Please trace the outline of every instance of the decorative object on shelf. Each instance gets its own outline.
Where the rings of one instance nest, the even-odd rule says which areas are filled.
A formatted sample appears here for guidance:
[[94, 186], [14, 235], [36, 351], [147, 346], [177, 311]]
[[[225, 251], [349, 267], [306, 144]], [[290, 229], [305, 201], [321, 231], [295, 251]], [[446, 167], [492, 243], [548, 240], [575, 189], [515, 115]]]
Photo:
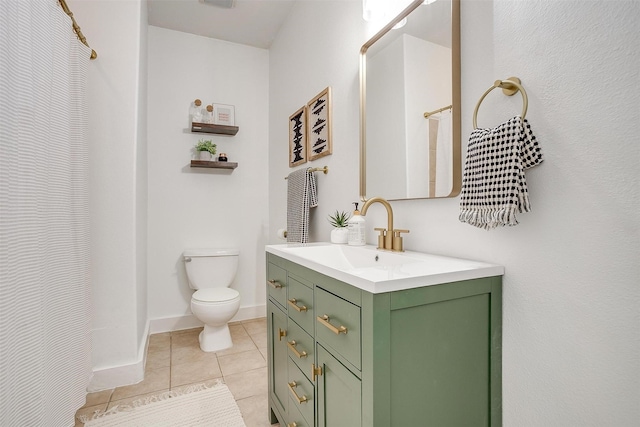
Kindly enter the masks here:
[[221, 104], [217, 104], [213, 103], [213, 121], [212, 123], [217, 125], [234, 126], [235, 124], [235, 108], [233, 105]]
[[218, 157], [218, 162], [227, 162], [228, 159], [226, 153], [220, 153]]
[[212, 157], [216, 152], [216, 144], [213, 144], [211, 140], [199, 140], [198, 144], [195, 146], [195, 150], [198, 154], [199, 160], [203, 160], [210, 161]]
[[307, 132], [306, 125], [307, 121], [306, 112], [306, 106], [303, 106], [289, 117], [289, 167], [293, 167], [307, 162], [306, 152], [307, 136]]
[[309, 161], [312, 161], [321, 157], [332, 154], [331, 110], [331, 88], [327, 87], [307, 104], [307, 118], [308, 126], [307, 149]]
[[191, 103], [190, 110], [190, 122], [193, 123], [198, 123], [203, 121], [202, 108], [202, 101], [199, 99], [195, 99], [195, 101]]
[[343, 211], [341, 212], [337, 211], [333, 215], [329, 215], [329, 222], [334, 228], [331, 232], [331, 243], [340, 244], [346, 244], [348, 241], [348, 221], [351, 215]]
[[209, 124], [214, 124], [214, 107], [211, 105], [207, 105], [205, 110], [204, 113], [203, 122]]

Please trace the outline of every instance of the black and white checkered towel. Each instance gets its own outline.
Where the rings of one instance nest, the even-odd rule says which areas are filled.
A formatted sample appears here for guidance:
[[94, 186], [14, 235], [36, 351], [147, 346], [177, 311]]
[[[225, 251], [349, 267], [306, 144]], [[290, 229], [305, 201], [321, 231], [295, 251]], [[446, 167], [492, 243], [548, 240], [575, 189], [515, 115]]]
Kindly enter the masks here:
[[483, 229], [492, 229], [498, 226], [517, 225], [516, 213], [529, 212], [530, 208], [527, 185], [524, 171], [542, 162], [544, 156], [527, 120], [516, 116], [506, 122], [492, 129], [475, 129], [470, 136], [462, 184], [459, 220]]
[[307, 243], [309, 235], [309, 208], [317, 206], [318, 200], [317, 201], [316, 179], [314, 173], [310, 171], [311, 167], [295, 171], [289, 174], [288, 179], [287, 204], [287, 242], [300, 243]]

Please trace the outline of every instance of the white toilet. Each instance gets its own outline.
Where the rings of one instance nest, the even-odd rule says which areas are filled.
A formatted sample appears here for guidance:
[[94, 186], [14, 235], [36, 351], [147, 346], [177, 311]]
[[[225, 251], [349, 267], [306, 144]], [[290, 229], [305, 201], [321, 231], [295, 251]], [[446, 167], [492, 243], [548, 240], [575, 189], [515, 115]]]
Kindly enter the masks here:
[[240, 306], [240, 295], [238, 291], [229, 288], [236, 275], [238, 263], [239, 249], [194, 249], [183, 251], [183, 258], [190, 287], [196, 290], [192, 296], [191, 303], [191, 311], [198, 319], [204, 323], [204, 329], [199, 336], [200, 348], [206, 352], [216, 352], [233, 346], [230, 334], [228, 323], [238, 311]]

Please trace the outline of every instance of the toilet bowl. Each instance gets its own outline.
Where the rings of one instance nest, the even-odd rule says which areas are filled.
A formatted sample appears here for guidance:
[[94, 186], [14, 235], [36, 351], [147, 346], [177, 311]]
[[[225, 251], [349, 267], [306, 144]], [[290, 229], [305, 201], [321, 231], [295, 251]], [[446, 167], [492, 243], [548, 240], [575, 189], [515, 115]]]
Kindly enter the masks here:
[[233, 346], [228, 323], [238, 311], [240, 306], [240, 295], [237, 290], [229, 288], [236, 275], [239, 253], [238, 249], [211, 249], [186, 250], [182, 253], [190, 288], [195, 289], [190, 305], [193, 315], [204, 323], [204, 328], [199, 336], [200, 348], [206, 352], [216, 352]]

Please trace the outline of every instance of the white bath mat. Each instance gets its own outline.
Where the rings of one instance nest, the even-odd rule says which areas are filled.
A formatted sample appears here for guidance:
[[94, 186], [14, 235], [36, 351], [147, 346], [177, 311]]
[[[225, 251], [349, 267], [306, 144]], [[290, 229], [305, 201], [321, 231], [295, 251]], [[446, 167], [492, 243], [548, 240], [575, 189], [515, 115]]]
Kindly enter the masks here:
[[219, 383], [211, 387], [200, 385], [176, 392], [172, 391], [155, 396], [139, 400], [127, 405], [116, 406], [103, 413], [99, 413], [88, 419], [83, 419], [86, 427], [192, 427], [196, 426], [219, 427], [246, 427], [239, 409], [232, 394], [224, 383]]

